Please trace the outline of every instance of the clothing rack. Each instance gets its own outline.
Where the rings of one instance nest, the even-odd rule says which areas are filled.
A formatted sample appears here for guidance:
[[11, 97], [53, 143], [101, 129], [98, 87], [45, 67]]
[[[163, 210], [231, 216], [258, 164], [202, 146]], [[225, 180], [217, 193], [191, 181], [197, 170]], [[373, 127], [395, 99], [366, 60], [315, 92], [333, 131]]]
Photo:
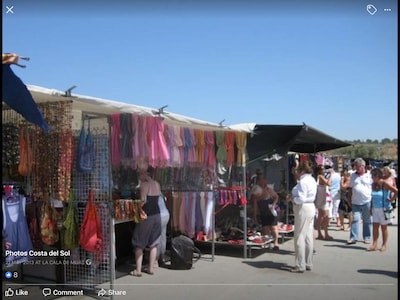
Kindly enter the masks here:
[[[213, 204], [211, 216], [211, 226], [210, 231], [211, 229], [212, 250], [212, 261], [214, 260], [215, 248], [215, 199], [217, 191], [214, 189], [210, 190], [210, 189], [206, 190], [192, 189], [179, 189], [169, 188], [167, 189], [162, 189], [162, 193], [165, 197], [168, 193], [183, 193], [187, 192], [204, 193], [211, 193], [213, 194], [212, 199], [213, 197]], [[169, 209], [170, 215], [170, 229], [173, 234], [174, 231], [173, 221], [174, 219], [174, 213], [173, 209]]]

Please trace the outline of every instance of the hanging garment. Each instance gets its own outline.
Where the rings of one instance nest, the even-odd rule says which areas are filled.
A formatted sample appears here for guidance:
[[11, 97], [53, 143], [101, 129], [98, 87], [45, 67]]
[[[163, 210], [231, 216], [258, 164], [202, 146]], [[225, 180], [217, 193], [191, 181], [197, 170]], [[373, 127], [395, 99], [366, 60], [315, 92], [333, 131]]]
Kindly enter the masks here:
[[237, 132], [235, 133], [236, 139], [236, 145], [238, 150], [237, 157], [237, 165], [240, 166], [244, 167], [246, 164], [246, 153], [247, 137], [247, 133], [245, 132]]
[[63, 223], [63, 227], [62, 243], [64, 248], [67, 249], [73, 250], [79, 246], [79, 234], [78, 221], [77, 214], [74, 201], [74, 194], [71, 190], [68, 203], [68, 209]]
[[226, 152], [227, 157], [226, 158], [227, 166], [230, 167], [234, 163], [235, 159], [234, 154], [235, 136], [235, 132], [231, 131], [227, 131], [225, 135], [225, 140], [224, 140]]
[[212, 239], [212, 224], [213, 212], [215, 204], [214, 201], [215, 201], [214, 197], [214, 193], [210, 191], [211, 192], [207, 192], [207, 198], [206, 203], [207, 201], [206, 208], [206, 213], [204, 216], [204, 232], [206, 235], [208, 240]]
[[131, 134], [132, 132], [131, 141], [131, 146], [132, 158], [131, 165], [132, 163], [132, 168], [135, 168], [137, 164], [136, 163], [137, 158], [138, 156], [137, 147], [136, 142], [137, 144], [137, 138], [138, 124], [138, 120], [136, 115], [135, 114], [131, 114]]
[[196, 149], [197, 161], [198, 165], [203, 165], [204, 163], [204, 156], [206, 144], [205, 139], [205, 131], [199, 129], [194, 131], [196, 143]]
[[184, 128], [184, 161], [186, 165], [193, 166], [196, 162], [195, 143], [196, 145], [194, 134], [194, 130], [190, 128]]
[[90, 252], [96, 252], [100, 251], [102, 246], [103, 240], [101, 231], [100, 222], [96, 209], [94, 201], [94, 193], [92, 189], [90, 189], [89, 192], [88, 200], [81, 227], [80, 232], [80, 237], [79, 241], [82, 248]]
[[39, 126], [43, 130], [46, 134], [50, 129], [49, 125], [45, 121], [42, 113], [37, 106], [31, 94], [25, 85], [20, 78], [15, 75], [10, 66], [10, 64], [3, 63], [2, 66], [3, 75], [2, 84], [3, 88], [2, 93], [2, 99], [10, 108], [14, 110], [20, 114], [28, 121]]
[[217, 150], [216, 157], [218, 162], [221, 163], [225, 164], [227, 160], [227, 153], [225, 145], [225, 132], [221, 131], [217, 131], [216, 134], [216, 140]]
[[[38, 249], [42, 249], [43, 243], [41, 238], [40, 227], [39, 218], [40, 214], [36, 199], [32, 196], [27, 196], [26, 215], [27, 222], [28, 224], [29, 232], [32, 243], [33, 248], [37, 250]], [[30, 201], [27, 200], [30, 197]]]
[[54, 245], [59, 239], [59, 234], [57, 226], [56, 215], [56, 213], [54, 207], [50, 205], [50, 200], [46, 199], [44, 204], [43, 211], [43, 213], [41, 225], [41, 235], [43, 243], [47, 245]]
[[80, 134], [78, 149], [78, 153], [77, 162], [78, 163], [77, 168], [79, 172], [86, 173], [90, 172], [94, 169], [95, 163], [95, 154], [94, 143], [90, 128], [90, 120], [88, 123], [88, 129], [86, 134], [84, 123], [83, 122]]
[[181, 163], [179, 147], [183, 145], [182, 141], [180, 137], [180, 131], [178, 126], [174, 125], [165, 125], [165, 132], [169, 154], [170, 159], [169, 160], [169, 166], [173, 167], [177, 167], [181, 166]]
[[121, 158], [120, 156], [121, 140], [122, 134], [121, 136], [120, 119], [120, 114], [118, 113], [113, 113], [115, 114], [111, 114], [111, 157], [112, 165], [114, 166], [118, 166], [120, 162]]
[[196, 192], [195, 199], [195, 232], [197, 233], [202, 230], [203, 230], [204, 225], [202, 212], [201, 201], [201, 194], [200, 192]]
[[161, 118], [153, 117], [147, 117], [146, 121], [148, 136], [148, 144], [149, 148], [148, 159], [151, 166], [157, 167], [157, 166], [161, 167], [166, 166], [169, 159], [169, 153], [165, 139], [164, 134], [164, 124]]
[[132, 134], [133, 132], [132, 139], [132, 150], [133, 160], [137, 165], [139, 169], [147, 169], [147, 164], [146, 166], [142, 165], [144, 161], [147, 161], [148, 146], [147, 143], [147, 136], [148, 134], [146, 126], [146, 121], [145, 117], [137, 114], [132, 114]]
[[175, 125], [173, 127], [173, 135], [174, 143], [173, 156], [174, 162], [176, 167], [182, 167], [183, 165], [183, 149], [184, 145], [183, 140], [181, 136], [181, 128]]
[[122, 135], [121, 152], [121, 161], [122, 159], [125, 163], [127, 162], [123, 160], [129, 160], [128, 161], [132, 159], [132, 142], [133, 138], [132, 125], [132, 119], [131, 114], [127, 113], [124, 113], [120, 115], [120, 127]]
[[3, 227], [4, 241], [10, 244], [7, 250], [14, 252], [10, 254], [6, 254], [5, 259], [6, 265], [19, 264], [28, 261], [29, 257], [29, 250], [32, 250], [32, 243], [30, 238], [28, 226], [26, 221], [24, 208], [26, 200], [22, 195], [12, 194], [8, 195], [3, 195], [2, 199], [3, 219]]
[[206, 134], [206, 145], [207, 145], [205, 153], [205, 157], [206, 165], [210, 170], [214, 170], [216, 166], [216, 160], [215, 145], [216, 143], [214, 133], [213, 131], [207, 131]]
[[172, 205], [173, 205], [172, 209], [173, 211], [172, 216], [172, 220], [173, 230], [175, 231], [179, 231], [180, 229], [180, 212], [182, 201], [182, 199], [180, 195], [182, 193], [178, 192], [172, 192], [172, 200], [173, 198]]

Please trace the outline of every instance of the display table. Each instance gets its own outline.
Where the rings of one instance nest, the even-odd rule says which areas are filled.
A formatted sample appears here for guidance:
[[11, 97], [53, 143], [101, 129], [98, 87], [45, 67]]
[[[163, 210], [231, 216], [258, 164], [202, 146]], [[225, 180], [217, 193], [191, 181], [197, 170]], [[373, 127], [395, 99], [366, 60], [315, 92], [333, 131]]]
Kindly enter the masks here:
[[[270, 237], [265, 238], [263, 237], [258, 240], [254, 241], [251, 241], [247, 240], [246, 243], [246, 248], [248, 255], [249, 258], [252, 258], [252, 250], [258, 250], [265, 249], [267, 245], [269, 245], [272, 241], [273, 243], [273, 239], [274, 238]], [[240, 249], [238, 248], [243, 249], [244, 245], [244, 240], [230, 240], [226, 241], [216, 241], [213, 243], [217, 246], [226, 246], [235, 248]], [[195, 241], [195, 243], [201, 246], [202, 245], [211, 245], [213, 241]]]
[[289, 234], [293, 233], [294, 231], [294, 225], [281, 223], [278, 223], [278, 234], [280, 239], [281, 237], [281, 243], [283, 243], [284, 242], [287, 237], [288, 239]]

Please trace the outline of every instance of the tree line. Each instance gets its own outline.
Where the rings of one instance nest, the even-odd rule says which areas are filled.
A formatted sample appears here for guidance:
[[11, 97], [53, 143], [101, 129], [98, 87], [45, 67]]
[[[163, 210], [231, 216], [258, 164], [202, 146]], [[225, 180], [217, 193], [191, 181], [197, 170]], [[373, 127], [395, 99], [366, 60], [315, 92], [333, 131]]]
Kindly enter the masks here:
[[351, 157], [353, 158], [358, 157], [378, 159], [386, 159], [393, 160], [397, 161], [398, 157], [397, 152], [398, 147], [398, 143], [397, 139], [393, 139], [385, 138], [380, 141], [376, 140], [372, 140], [360, 141], [362, 140], [345, 141], [353, 145], [341, 148], [328, 151], [329, 154], [335, 156], [340, 156]]
[[396, 144], [397, 146], [398, 142], [398, 139], [393, 139], [385, 138], [380, 141], [376, 139], [375, 140], [369, 139], [365, 140], [365, 141], [359, 140], [347, 141], [346, 139], [346, 142], [353, 144]]

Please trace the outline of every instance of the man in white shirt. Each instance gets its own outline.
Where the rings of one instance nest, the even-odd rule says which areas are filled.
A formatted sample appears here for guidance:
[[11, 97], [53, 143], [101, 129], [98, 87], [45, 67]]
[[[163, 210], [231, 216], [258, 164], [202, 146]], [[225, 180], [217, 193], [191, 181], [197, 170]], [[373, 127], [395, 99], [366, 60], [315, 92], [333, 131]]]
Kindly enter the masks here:
[[366, 172], [366, 162], [361, 158], [357, 158], [354, 162], [356, 172], [351, 174], [348, 195], [348, 199], [350, 199], [352, 210], [353, 220], [351, 225], [350, 238], [347, 242], [347, 244], [355, 244], [358, 240], [358, 230], [360, 217], [362, 221], [364, 243], [369, 244], [371, 239], [371, 216], [370, 211], [372, 187], [372, 179], [369, 173]]

